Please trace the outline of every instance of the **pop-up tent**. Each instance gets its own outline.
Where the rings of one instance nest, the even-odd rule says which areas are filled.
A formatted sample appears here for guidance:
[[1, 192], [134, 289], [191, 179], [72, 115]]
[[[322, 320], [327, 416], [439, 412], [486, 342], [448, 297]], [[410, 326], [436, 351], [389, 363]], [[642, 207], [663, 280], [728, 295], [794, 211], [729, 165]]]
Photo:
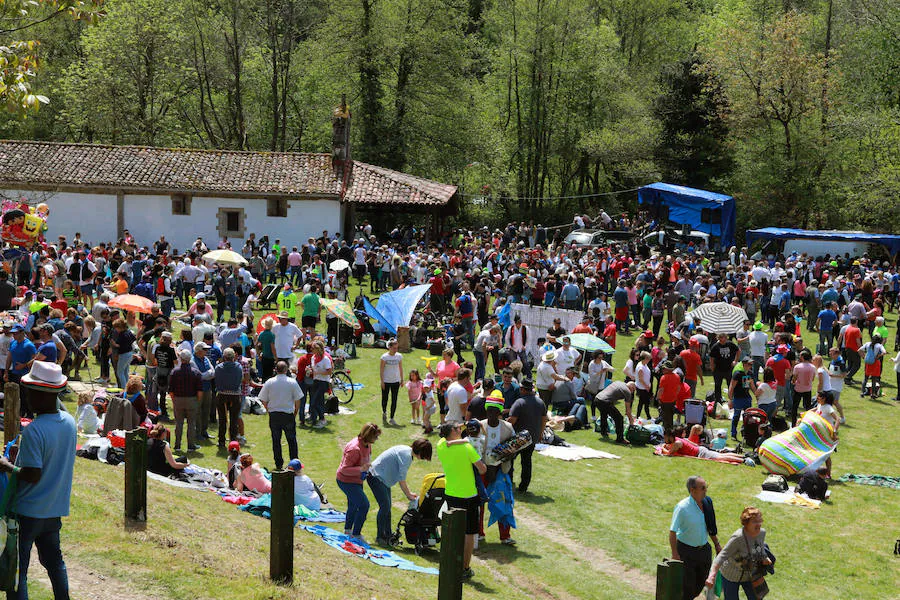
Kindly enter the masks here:
[[427, 293], [431, 286], [429, 283], [424, 285], [411, 286], [381, 295], [378, 300], [377, 308], [364, 298], [364, 306], [366, 313], [384, 326], [392, 335], [397, 335], [397, 327], [408, 327], [416, 307], [421, 298]]
[[726, 249], [734, 244], [736, 223], [736, 209], [734, 197], [722, 194], [660, 182], [644, 186], [638, 190], [638, 202], [648, 206], [660, 222], [668, 221], [682, 225], [688, 225], [693, 229], [719, 237], [721, 249]]
[[892, 258], [900, 254], [900, 235], [883, 234], [848, 231], [821, 231], [768, 227], [746, 231], [746, 243], [748, 247], [755, 241], [759, 239], [774, 239], [778, 240], [797, 239], [806, 239], [826, 241], [865, 242], [884, 246], [888, 250]]

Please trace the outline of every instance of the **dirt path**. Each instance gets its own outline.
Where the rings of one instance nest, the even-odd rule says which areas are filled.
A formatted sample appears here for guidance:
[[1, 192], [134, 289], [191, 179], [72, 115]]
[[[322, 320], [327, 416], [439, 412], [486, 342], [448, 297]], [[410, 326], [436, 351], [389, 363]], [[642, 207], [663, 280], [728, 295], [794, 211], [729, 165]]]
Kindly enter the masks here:
[[600, 548], [588, 547], [575, 540], [551, 521], [547, 520], [518, 503], [516, 507], [516, 519], [520, 523], [531, 529], [549, 534], [550, 538], [561, 545], [574, 555], [577, 560], [585, 562], [595, 571], [621, 581], [638, 591], [648, 594], [654, 594], [656, 589], [654, 577], [628, 566], [612, 557]]
[[[104, 575], [64, 555], [66, 564], [71, 598], [75, 600], [163, 600], [167, 597], [157, 593], [149, 595], [134, 591], [131, 585], [121, 580]], [[32, 553], [31, 561], [29, 567], [29, 579], [39, 582], [50, 591], [51, 585], [46, 570], [40, 565], [36, 549]]]

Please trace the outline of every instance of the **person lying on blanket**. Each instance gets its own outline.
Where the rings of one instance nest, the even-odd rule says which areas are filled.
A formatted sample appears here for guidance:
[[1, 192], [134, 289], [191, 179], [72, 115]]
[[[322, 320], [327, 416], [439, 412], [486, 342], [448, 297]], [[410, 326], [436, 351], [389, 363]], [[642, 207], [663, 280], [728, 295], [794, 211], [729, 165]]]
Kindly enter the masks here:
[[741, 464], [745, 461], [741, 455], [722, 453], [710, 450], [685, 438], [677, 437], [672, 430], [667, 430], [664, 437], [665, 443], [662, 450], [663, 455], [670, 456], [683, 456], [694, 457], [709, 460], [716, 460], [736, 464]]
[[254, 491], [265, 494], [271, 493], [271, 481], [265, 475], [261, 466], [255, 462], [252, 455], [248, 453], [240, 456], [241, 471], [235, 485], [236, 491]]

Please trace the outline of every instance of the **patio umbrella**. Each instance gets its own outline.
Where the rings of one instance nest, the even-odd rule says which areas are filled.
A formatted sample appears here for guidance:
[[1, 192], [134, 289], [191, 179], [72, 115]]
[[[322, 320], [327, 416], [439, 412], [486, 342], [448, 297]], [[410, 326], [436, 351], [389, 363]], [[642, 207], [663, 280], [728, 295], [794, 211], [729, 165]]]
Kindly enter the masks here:
[[267, 313], [259, 318], [257, 323], [256, 330], [257, 335], [261, 333], [265, 328], [263, 323], [266, 319], [271, 318], [274, 322], [278, 322], [278, 318], [277, 313]]
[[347, 302], [334, 299], [329, 299], [320, 299], [320, 303], [324, 306], [327, 311], [335, 316], [354, 330], [359, 328], [360, 324], [350, 305]]
[[695, 320], [699, 317], [703, 331], [710, 333], [718, 333], [733, 334], [741, 329], [744, 322], [748, 317], [744, 309], [724, 302], [712, 302], [699, 305], [689, 313]]
[[577, 333], [566, 336], [570, 338], [570, 345], [576, 349], [588, 352], [602, 351], [608, 354], [615, 354], [615, 349], [606, 342], [600, 338], [588, 333]]
[[339, 272], [345, 270], [350, 266], [348, 262], [343, 259], [338, 259], [329, 263], [329, 271]]
[[239, 265], [245, 265], [249, 263], [243, 256], [236, 252], [229, 250], [223, 249], [208, 252], [202, 256], [202, 259], [207, 262], [215, 262], [220, 264]]
[[145, 297], [133, 294], [123, 294], [113, 298], [108, 302], [108, 306], [132, 312], [149, 314], [154, 303], [153, 301]]

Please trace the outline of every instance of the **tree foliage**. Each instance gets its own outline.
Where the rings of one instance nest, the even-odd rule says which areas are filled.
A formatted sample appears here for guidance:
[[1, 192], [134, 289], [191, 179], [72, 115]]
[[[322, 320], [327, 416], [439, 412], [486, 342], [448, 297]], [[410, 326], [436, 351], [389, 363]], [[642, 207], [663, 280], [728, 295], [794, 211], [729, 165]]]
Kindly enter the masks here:
[[[330, 113], [345, 93], [353, 111], [352, 158], [460, 185], [465, 219], [567, 221], [570, 212], [634, 207], [635, 194], [605, 195], [661, 179], [736, 195], [741, 226], [782, 225], [900, 230], [897, 197], [900, 175], [900, 14], [893, 0], [491, 0], [105, 0], [13, 0], [1, 4], [0, 97], [14, 112], [0, 122], [4, 137], [260, 150], [327, 151], [331, 144]], [[53, 102], [24, 122], [18, 115], [42, 103], [44, 95]]]

